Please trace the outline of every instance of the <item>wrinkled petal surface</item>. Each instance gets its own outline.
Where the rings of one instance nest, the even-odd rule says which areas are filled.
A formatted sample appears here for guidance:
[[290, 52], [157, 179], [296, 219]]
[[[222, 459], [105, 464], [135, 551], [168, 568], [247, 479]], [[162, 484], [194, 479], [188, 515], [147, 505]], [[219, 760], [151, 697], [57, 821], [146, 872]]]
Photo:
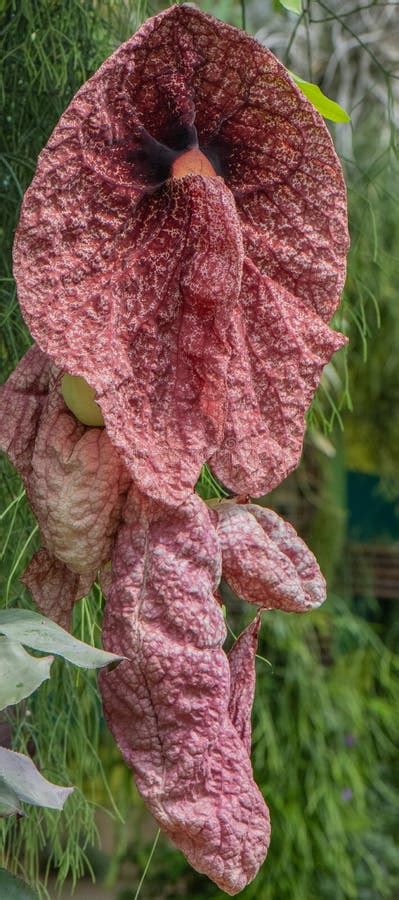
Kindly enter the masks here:
[[290, 612], [305, 612], [317, 607], [324, 602], [326, 595], [326, 584], [315, 557], [290, 524], [284, 521], [273, 511], [254, 504], [222, 504], [217, 509], [219, 519], [218, 534], [222, 551], [223, 576], [231, 587], [240, 597], [265, 609], [277, 608]]
[[87, 575], [94, 572], [111, 557], [113, 539], [128, 486], [129, 478], [105, 430], [101, 428], [89, 428], [83, 425], [67, 410], [57, 386], [60, 377], [55, 376], [36, 438], [32, 460], [32, 469], [28, 490], [33, 509], [37, 517], [45, 545], [50, 554], [79, 575]]
[[117, 451], [103, 428], [86, 428], [67, 409], [59, 390], [60, 373], [51, 366], [45, 354], [35, 346], [27, 352], [2, 390], [0, 396], [1, 445], [23, 478], [30, 503], [38, 520], [44, 546], [33, 558], [23, 578], [41, 611], [65, 627], [69, 625], [70, 612], [75, 601], [87, 593], [101, 566], [110, 560], [114, 538], [130, 479]]
[[[110, 439], [121, 451], [134, 480], [155, 499], [176, 504], [190, 494], [202, 463], [222, 447], [214, 460], [215, 470], [233, 490], [264, 493], [297, 463], [304, 416], [324, 364], [340, 341], [327, 341], [319, 320], [328, 320], [337, 306], [344, 276], [347, 247], [346, 200], [341, 168], [324, 122], [273, 55], [248, 35], [183, 4], [152, 18], [102, 66], [75, 96], [40, 156], [37, 173], [24, 199], [14, 254], [19, 300], [33, 336], [58, 365], [83, 378], [96, 390]], [[285, 370], [282, 384], [272, 386], [272, 404], [264, 402], [268, 360], [275, 364], [276, 315], [283, 316], [277, 339], [281, 351], [283, 325], [290, 332], [285, 341], [296, 364]], [[217, 174], [170, 178], [173, 160], [198, 144]], [[300, 317], [300, 343], [305, 327], [311, 330], [307, 369], [299, 364], [295, 330]], [[295, 416], [287, 466], [281, 457], [282, 434]], [[249, 270], [239, 299], [244, 252], [257, 271]], [[256, 307], [262, 322], [253, 340], [247, 334]], [[249, 398], [248, 411], [241, 410], [245, 390]]]
[[245, 747], [250, 758], [251, 752], [251, 716], [255, 692], [256, 674], [255, 665], [258, 637], [261, 622], [259, 613], [245, 630], [239, 635], [228, 655], [230, 670], [230, 682], [229, 716]]
[[50, 372], [50, 362], [48, 358], [35, 344], [26, 353], [4, 385], [0, 387], [0, 449], [7, 453], [11, 461], [21, 476], [25, 479], [29, 476], [30, 472], [35, 439], [43, 410], [47, 402]]
[[50, 555], [45, 548], [41, 548], [33, 557], [21, 579], [30, 591], [40, 611], [65, 629], [69, 630], [72, 611], [75, 603], [88, 593], [96, 576], [96, 570], [85, 576], [80, 575], [70, 569], [66, 565]]
[[[217, 537], [204, 504], [196, 495], [173, 512], [130, 492], [112, 562], [112, 585], [106, 607], [103, 635], [104, 646], [129, 657], [113, 672], [102, 673], [100, 681], [106, 717], [125, 759], [134, 770], [137, 786], [159, 824], [197, 870], [205, 873], [230, 895], [239, 892], [255, 875], [266, 854], [270, 832], [268, 810], [254, 782], [247, 750], [247, 725], [241, 737], [229, 716], [230, 670], [228, 659], [221, 648], [226, 634], [222, 612], [213, 595], [220, 578], [220, 553]], [[243, 710], [236, 717], [242, 727]]]
[[231, 330], [232, 357], [228, 372], [228, 409], [225, 436], [221, 449], [210, 459], [211, 468], [222, 482], [234, 492], [258, 496], [267, 493], [280, 483], [298, 464], [302, 451], [305, 423], [305, 414], [310, 405], [324, 367], [333, 353], [347, 341], [343, 336], [333, 331], [301, 302], [246, 261], [244, 267], [240, 305], [235, 312]]

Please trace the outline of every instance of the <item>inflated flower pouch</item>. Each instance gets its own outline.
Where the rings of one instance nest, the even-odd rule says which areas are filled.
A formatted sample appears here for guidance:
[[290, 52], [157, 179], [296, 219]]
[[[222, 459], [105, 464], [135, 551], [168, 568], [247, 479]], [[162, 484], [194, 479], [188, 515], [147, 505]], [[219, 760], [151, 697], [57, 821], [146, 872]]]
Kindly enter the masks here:
[[253, 779], [250, 760], [251, 722], [259, 612], [226, 657], [224, 619], [217, 591], [222, 576], [237, 594], [261, 609], [301, 612], [317, 607], [325, 598], [325, 582], [311, 553], [289, 525], [268, 509], [233, 499], [208, 507], [193, 490], [204, 462], [234, 495], [260, 496], [279, 484], [300, 460], [307, 411], [325, 365], [345, 339], [327, 326], [340, 299], [347, 251], [346, 201], [341, 169], [323, 121], [272, 54], [247, 35], [192, 8], [179, 5], [151, 19], [105, 63], [74, 97], [40, 156], [35, 177], [24, 198], [14, 249], [15, 274], [22, 311], [35, 342], [1, 391], [2, 445], [22, 476], [42, 534], [42, 546], [23, 575], [40, 609], [68, 628], [73, 605], [98, 577], [107, 599], [103, 635], [105, 648], [127, 657], [115, 670], [101, 674], [101, 688], [107, 721], [154, 817], [191, 863], [231, 895], [240, 891], [255, 875], [266, 854], [270, 836], [269, 812]]

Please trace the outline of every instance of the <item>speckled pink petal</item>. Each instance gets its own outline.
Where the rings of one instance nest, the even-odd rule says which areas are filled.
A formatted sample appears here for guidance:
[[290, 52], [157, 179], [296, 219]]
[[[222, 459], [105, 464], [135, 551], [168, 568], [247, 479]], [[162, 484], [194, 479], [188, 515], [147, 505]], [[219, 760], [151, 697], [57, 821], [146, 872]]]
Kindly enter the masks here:
[[[346, 257], [349, 246], [346, 193], [342, 169], [324, 121], [300, 90], [294, 87], [287, 72], [268, 50], [255, 48], [252, 57], [253, 80], [248, 90], [247, 102], [222, 124], [219, 141], [227, 148], [229, 176], [226, 180], [235, 198], [242, 228], [245, 251], [256, 266], [278, 286], [287, 290], [286, 298], [292, 295], [326, 321], [330, 320], [338, 305], [346, 274]], [[259, 65], [263, 71], [255, 73]]]
[[261, 622], [259, 613], [242, 633], [237, 638], [228, 655], [231, 682], [230, 687], [229, 710], [229, 716], [250, 757], [251, 753], [251, 716], [255, 692], [256, 674], [255, 665], [258, 637]]
[[222, 550], [223, 577], [240, 597], [265, 609], [277, 608], [290, 612], [305, 612], [322, 604], [326, 596], [326, 585], [315, 557], [290, 524], [285, 522], [274, 512], [254, 504], [243, 505], [221, 504], [218, 508], [219, 521], [218, 534]]
[[213, 595], [220, 578], [220, 554], [217, 537], [204, 503], [195, 495], [173, 512], [144, 499], [133, 489], [126, 504], [112, 562], [112, 584], [104, 618], [103, 641], [105, 648], [120, 651], [129, 658], [115, 670], [101, 675], [100, 682], [106, 718], [128, 765], [132, 767], [139, 790], [160, 826], [184, 853], [193, 867], [211, 877], [227, 894], [237, 894], [254, 877], [266, 854], [270, 835], [269, 812], [253, 779], [247, 748], [229, 716], [230, 672], [228, 660], [221, 648], [225, 637], [223, 614]]
[[70, 628], [71, 615], [74, 604], [88, 593], [96, 575], [94, 570], [91, 575], [82, 576], [74, 572], [56, 558], [50, 556], [45, 548], [41, 548], [33, 557], [21, 579], [30, 591], [40, 611], [67, 630]]
[[43, 409], [47, 401], [50, 370], [50, 363], [48, 358], [36, 345], [29, 349], [4, 385], [0, 387], [0, 449], [7, 453], [11, 461], [22, 477], [27, 478], [30, 473], [32, 457], [36, 435]]
[[[194, 176], [168, 182], [155, 193], [143, 195], [152, 186], [148, 181], [139, 189], [141, 166], [133, 159], [140, 145], [140, 127], [147, 122], [152, 93], [153, 51], [152, 28], [146, 28], [118, 51], [81, 90], [60, 121], [40, 159], [37, 174], [23, 204], [14, 257], [20, 302], [32, 333], [58, 365], [84, 377], [96, 390], [109, 436], [122, 453], [136, 482], [150, 495], [177, 503], [192, 489], [204, 460], [218, 447], [223, 435], [226, 401], [225, 377], [231, 351], [227, 336], [232, 309], [238, 299], [242, 264], [242, 237], [233, 197], [221, 178]], [[177, 89], [171, 72], [163, 88], [165, 99]], [[176, 112], [174, 106], [167, 114], [166, 132], [172, 128]], [[158, 119], [148, 124], [152, 134], [160, 129]], [[156, 115], [165, 118], [165, 110], [158, 101]], [[185, 86], [182, 106], [186, 109], [189, 90]], [[140, 64], [143, 57], [150, 62], [140, 74]], [[126, 157], [115, 160], [115, 152]]]
[[[72, 262], [68, 251], [56, 257], [57, 265], [52, 264], [49, 285], [37, 265], [35, 252], [43, 226], [31, 227], [32, 211], [27, 194], [15, 253], [16, 267], [20, 284], [30, 284], [27, 306], [22, 288], [19, 295], [33, 334], [55, 361], [71, 373], [82, 375], [96, 391], [110, 438], [120, 450], [134, 478], [147, 493], [178, 502], [196, 482], [203, 460], [219, 445], [223, 435], [226, 403], [226, 370], [231, 351], [228, 336], [232, 308], [239, 297], [242, 261], [242, 241], [233, 199], [221, 179], [194, 177], [174, 182], [157, 195], [143, 199], [134, 216], [129, 208], [127, 220], [112, 238], [112, 260], [108, 244], [93, 262], [88, 262], [83, 274]], [[24, 251], [20, 258], [20, 240]], [[36, 178], [46, 178], [42, 171]]]
[[231, 331], [232, 357], [228, 372], [228, 390], [229, 402], [225, 436], [221, 449], [210, 459], [211, 468], [224, 484], [235, 492], [257, 496], [267, 493], [283, 480], [297, 465], [301, 456], [305, 426], [305, 414], [310, 405], [324, 367], [333, 353], [347, 341], [342, 335], [333, 331], [315, 314], [309, 311], [305, 305], [258, 271], [250, 262], [246, 261], [244, 266], [240, 307], [235, 313]]
[[246, 508], [261, 526], [267, 538], [276, 544], [291, 562], [300, 578], [305, 595], [308, 609], [315, 608], [322, 604], [326, 598], [326, 581], [320, 570], [317, 560], [304, 541], [299, 537], [291, 524], [285, 521], [274, 511], [256, 504], [248, 504]]
[[44, 544], [50, 556], [64, 564], [75, 574], [94, 579], [99, 568], [110, 559], [115, 531], [118, 525], [121, 510], [130, 480], [116, 450], [103, 428], [89, 428], [81, 424], [67, 408], [59, 391], [59, 374], [52, 376], [51, 388], [37, 434], [32, 459], [32, 469], [27, 488], [33, 510], [38, 520]]
[[69, 623], [69, 615], [74, 601], [87, 593], [98, 571], [111, 557], [113, 542], [130, 479], [117, 451], [103, 428], [88, 428], [81, 424], [66, 407], [59, 389], [60, 373], [51, 366], [48, 358], [36, 347], [32, 346], [2, 389], [0, 400], [0, 410], [2, 446], [22, 476], [30, 503], [38, 520], [44, 546], [30, 563], [24, 579], [41, 610], [66, 627]]
[[[120, 450], [134, 479], [150, 496], [176, 504], [191, 492], [201, 465], [223, 444], [215, 465], [227, 482], [246, 482], [244, 490], [261, 493], [271, 480], [280, 480], [297, 462], [304, 411], [317, 384], [313, 363], [316, 352], [324, 362], [339, 344], [330, 342], [326, 356], [312, 341], [308, 375], [292, 366], [271, 405], [264, 402], [265, 374], [254, 358], [275, 361], [273, 324], [264, 320], [249, 348], [241, 331], [249, 327], [246, 308], [231, 324], [240, 286], [243, 249], [269, 281], [260, 289], [255, 276], [248, 276], [240, 304], [268, 306], [271, 295], [273, 311], [292, 335], [300, 315], [303, 327], [312, 328], [312, 313], [328, 319], [337, 305], [344, 277], [347, 246], [346, 201], [341, 169], [324, 122], [272, 54], [247, 35], [186, 5], [173, 7], [150, 20], [100, 68], [75, 96], [40, 156], [37, 173], [24, 199], [14, 254], [19, 300], [33, 336], [59, 366], [82, 376], [96, 389], [110, 438]], [[176, 181], [174, 161], [197, 145], [220, 176], [190, 174]], [[291, 416], [299, 416], [285, 467], [281, 461], [282, 417], [286, 426]], [[223, 438], [228, 392], [231, 423]], [[245, 391], [249, 392], [249, 409], [241, 409]], [[230, 460], [228, 450], [234, 442], [237, 450]], [[226, 394], [227, 366], [230, 378]]]

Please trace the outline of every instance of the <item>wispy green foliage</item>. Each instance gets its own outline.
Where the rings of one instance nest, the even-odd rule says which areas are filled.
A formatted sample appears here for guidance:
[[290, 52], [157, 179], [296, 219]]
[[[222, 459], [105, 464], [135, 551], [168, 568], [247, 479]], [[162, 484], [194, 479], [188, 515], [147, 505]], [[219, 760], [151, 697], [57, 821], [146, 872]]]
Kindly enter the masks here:
[[[35, 883], [42, 894], [46, 896], [41, 869], [42, 858], [47, 859], [47, 871], [54, 867], [57, 871], [60, 885], [68, 876], [73, 883], [91, 868], [87, 850], [98, 840], [93, 814], [98, 805], [104, 803], [113, 817], [120, 815], [111, 792], [101, 757], [101, 731], [102, 723], [101, 706], [94, 672], [76, 669], [64, 661], [54, 660], [51, 679], [46, 683], [22, 705], [10, 709], [7, 719], [11, 729], [13, 749], [32, 755], [41, 772], [46, 778], [65, 784], [74, 784], [76, 788], [61, 814], [33, 807], [22, 821], [8, 820], [0, 823], [0, 845], [3, 851], [2, 863], [17, 874], [23, 875], [31, 883]], [[95, 643], [99, 642], [102, 600], [100, 591], [95, 589], [91, 597], [83, 600], [76, 611], [74, 632], [82, 639]]]
[[351, 334], [351, 356], [353, 414], [345, 416], [345, 442], [348, 462], [352, 468], [371, 473], [378, 473], [385, 478], [396, 479], [399, 486], [398, 467], [399, 420], [395, 413], [399, 403], [399, 327], [397, 293], [399, 222], [399, 168], [396, 160], [384, 156], [376, 170], [375, 166], [357, 178], [350, 196], [353, 240], [346, 291], [346, 302]]

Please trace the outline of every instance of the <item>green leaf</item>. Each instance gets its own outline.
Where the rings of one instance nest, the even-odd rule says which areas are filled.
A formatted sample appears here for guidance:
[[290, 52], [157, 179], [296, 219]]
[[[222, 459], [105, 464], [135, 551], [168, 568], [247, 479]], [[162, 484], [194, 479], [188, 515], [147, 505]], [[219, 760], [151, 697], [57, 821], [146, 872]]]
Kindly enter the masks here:
[[0, 782], [7, 788], [16, 795], [18, 799], [36, 806], [41, 806], [58, 810], [62, 809], [67, 798], [74, 788], [62, 787], [49, 782], [39, 772], [31, 759], [25, 755], [0, 747]]
[[50, 670], [54, 657], [52, 656], [37, 658], [28, 654], [21, 644], [11, 640], [6, 637], [0, 636], [0, 710], [17, 703], [32, 693], [46, 680], [50, 677]]
[[323, 117], [334, 122], [350, 122], [350, 117], [346, 111], [336, 102], [327, 97], [316, 84], [311, 83], [304, 80], [292, 72], [289, 72], [293, 80]]
[[17, 814], [22, 815], [24, 814], [17, 795], [0, 777], [0, 818], [6, 817]]
[[8, 900], [38, 900], [38, 894], [31, 889], [25, 882], [7, 872], [4, 868], [0, 868], [0, 897], [5, 898]]
[[28, 646], [34, 649], [59, 655], [78, 666], [86, 668], [97, 668], [122, 661], [123, 657], [97, 649], [79, 640], [49, 619], [31, 611], [20, 609], [5, 609], [0, 611], [0, 633], [5, 634], [9, 639]]
[[301, 0], [279, 0], [280, 3], [285, 9], [298, 15], [300, 15], [302, 11], [302, 4]]

